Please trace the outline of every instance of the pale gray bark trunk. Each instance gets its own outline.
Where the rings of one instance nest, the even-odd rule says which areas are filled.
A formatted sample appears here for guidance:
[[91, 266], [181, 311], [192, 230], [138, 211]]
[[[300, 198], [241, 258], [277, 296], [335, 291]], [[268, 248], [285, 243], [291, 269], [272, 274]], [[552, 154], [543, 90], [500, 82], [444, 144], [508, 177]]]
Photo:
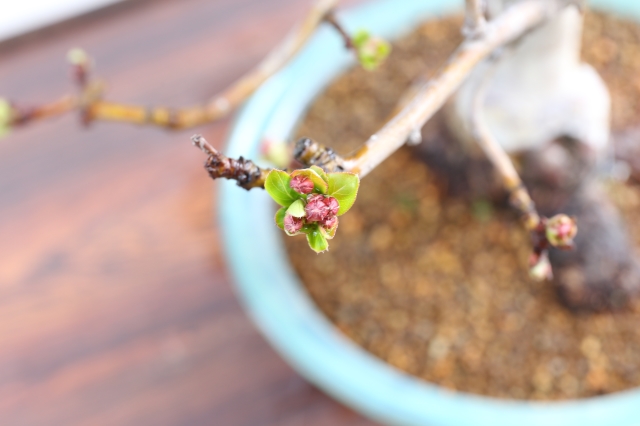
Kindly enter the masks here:
[[[583, 14], [575, 7], [567, 7], [555, 17], [503, 51], [496, 65], [489, 59], [477, 67], [449, 104], [447, 111], [450, 125], [454, 133], [464, 141], [472, 142], [470, 122], [474, 96], [479, 86], [486, 79], [487, 71], [492, 68], [485, 98], [484, 115], [487, 124], [500, 144], [510, 153], [540, 148], [550, 141], [561, 136], [569, 136], [584, 143], [600, 156], [606, 153], [609, 141], [610, 99], [609, 93], [601, 78], [592, 67], [580, 61], [580, 55]], [[506, 4], [518, 0], [489, 0], [489, 14], [494, 17]]]

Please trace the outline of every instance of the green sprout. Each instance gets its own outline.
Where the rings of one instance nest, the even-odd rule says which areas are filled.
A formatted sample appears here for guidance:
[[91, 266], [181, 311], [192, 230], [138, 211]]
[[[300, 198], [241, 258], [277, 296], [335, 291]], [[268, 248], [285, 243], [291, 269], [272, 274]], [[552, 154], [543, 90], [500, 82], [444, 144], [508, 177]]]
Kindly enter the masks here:
[[382, 64], [391, 52], [391, 45], [386, 41], [378, 37], [371, 36], [366, 30], [359, 30], [351, 39], [357, 53], [358, 59], [362, 66], [367, 70], [373, 70]]

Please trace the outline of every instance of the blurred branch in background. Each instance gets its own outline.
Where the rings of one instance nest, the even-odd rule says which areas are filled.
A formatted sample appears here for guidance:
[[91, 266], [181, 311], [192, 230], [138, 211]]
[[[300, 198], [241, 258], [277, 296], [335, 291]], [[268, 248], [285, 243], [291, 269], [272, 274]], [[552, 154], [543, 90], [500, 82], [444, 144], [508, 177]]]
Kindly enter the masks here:
[[[88, 123], [95, 120], [116, 121], [153, 125], [173, 129], [183, 129], [209, 123], [225, 117], [236, 108], [271, 76], [283, 67], [298, 53], [339, 0], [318, 0], [312, 6], [303, 22], [284, 40], [256, 67], [209, 101], [202, 105], [178, 109], [163, 107], [150, 107], [112, 102], [103, 99], [103, 84], [100, 80], [88, 78], [91, 62], [88, 56], [78, 49], [71, 50], [69, 58], [75, 70], [74, 74], [81, 89], [79, 95], [66, 95], [51, 103], [33, 107], [27, 107], [4, 101], [4, 114], [0, 113], [0, 134], [3, 127], [22, 126], [34, 121], [62, 114], [77, 109], [81, 110], [83, 122]], [[5, 115], [4, 126], [2, 120]]]

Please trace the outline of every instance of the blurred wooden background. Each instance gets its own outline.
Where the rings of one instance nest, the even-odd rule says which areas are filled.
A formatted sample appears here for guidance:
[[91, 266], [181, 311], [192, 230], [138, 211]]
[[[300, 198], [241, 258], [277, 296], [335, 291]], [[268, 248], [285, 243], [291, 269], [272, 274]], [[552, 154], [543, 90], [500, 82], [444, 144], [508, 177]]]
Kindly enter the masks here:
[[[0, 425], [363, 425], [369, 422], [320, 393], [291, 370], [264, 341], [239, 306], [222, 259], [214, 199], [216, 188], [201, 168], [205, 157], [188, 142], [193, 130], [172, 133], [122, 124], [96, 123], [88, 130], [81, 129], [74, 114], [21, 129], [0, 141]], [[202, 101], [259, 61], [305, 12], [308, 0], [138, 0], [119, 5], [0, 46], [0, 94], [27, 104], [50, 100], [72, 89], [64, 56], [69, 47], [81, 46], [97, 59], [97, 73], [109, 82], [109, 99], [150, 104], [181, 105]], [[226, 121], [197, 130], [220, 147], [230, 122]]]

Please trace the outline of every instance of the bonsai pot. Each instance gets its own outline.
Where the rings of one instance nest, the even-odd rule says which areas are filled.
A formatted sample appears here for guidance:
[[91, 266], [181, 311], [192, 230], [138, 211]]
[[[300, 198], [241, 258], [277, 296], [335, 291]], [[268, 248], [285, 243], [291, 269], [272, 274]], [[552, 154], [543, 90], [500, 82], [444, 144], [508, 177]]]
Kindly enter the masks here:
[[[640, 423], [640, 389], [580, 400], [546, 403], [502, 400], [447, 390], [407, 374], [383, 362], [355, 344], [334, 327], [313, 303], [287, 259], [282, 232], [273, 222], [275, 204], [264, 191], [239, 191], [232, 182], [221, 182], [219, 206], [221, 224], [227, 257], [242, 303], [261, 331], [274, 347], [300, 374], [338, 400], [371, 418], [387, 424], [447, 426], [577, 425], [635, 425]], [[229, 137], [227, 156], [257, 158], [262, 140], [289, 140], [297, 124], [316, 95], [336, 76], [354, 62], [350, 53], [343, 48], [342, 40], [328, 28], [320, 28], [317, 34], [293, 62], [267, 82], [246, 104], [238, 116]], [[345, 12], [343, 19], [348, 30], [367, 28], [373, 33], [391, 39], [409, 31], [422, 21], [458, 11], [463, 2], [451, 0], [379, 0]], [[635, 0], [598, 0], [589, 2], [595, 8], [640, 20], [640, 4]]]

